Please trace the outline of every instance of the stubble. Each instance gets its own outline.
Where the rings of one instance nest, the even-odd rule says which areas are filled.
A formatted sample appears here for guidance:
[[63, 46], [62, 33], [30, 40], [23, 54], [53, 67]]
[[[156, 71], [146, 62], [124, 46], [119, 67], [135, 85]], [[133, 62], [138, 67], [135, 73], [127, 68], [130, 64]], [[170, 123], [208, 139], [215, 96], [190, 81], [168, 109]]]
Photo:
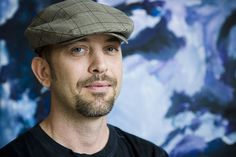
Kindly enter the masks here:
[[[75, 102], [75, 107], [77, 112], [82, 115], [86, 117], [99, 117], [107, 115], [112, 109], [117, 95], [116, 87], [117, 85], [117, 80], [110, 77], [104, 74], [105, 75], [94, 75], [90, 78], [82, 81], [79, 81], [77, 84], [78, 94], [74, 96]], [[86, 100], [82, 94], [81, 93], [82, 88], [83, 88], [87, 85], [92, 83], [95, 81], [104, 81], [108, 82], [111, 86], [112, 90], [112, 95], [108, 97], [107, 98], [107, 93], [91, 93], [93, 100]]]

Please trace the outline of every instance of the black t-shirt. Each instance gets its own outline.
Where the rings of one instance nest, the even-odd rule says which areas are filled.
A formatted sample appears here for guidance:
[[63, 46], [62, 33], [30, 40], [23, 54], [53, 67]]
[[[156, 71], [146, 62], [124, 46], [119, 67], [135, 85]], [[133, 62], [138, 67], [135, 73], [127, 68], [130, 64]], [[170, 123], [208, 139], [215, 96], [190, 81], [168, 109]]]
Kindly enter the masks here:
[[56, 142], [51, 138], [43, 131], [39, 125], [37, 125], [31, 129], [14, 140], [1, 149], [0, 150], [0, 157], [168, 157], [167, 153], [161, 148], [145, 140], [138, 137], [125, 132], [118, 128], [110, 125], [109, 126], [110, 133], [108, 141], [105, 147], [100, 151], [92, 155], [80, 154], [76, 153], [69, 149], [63, 146]]

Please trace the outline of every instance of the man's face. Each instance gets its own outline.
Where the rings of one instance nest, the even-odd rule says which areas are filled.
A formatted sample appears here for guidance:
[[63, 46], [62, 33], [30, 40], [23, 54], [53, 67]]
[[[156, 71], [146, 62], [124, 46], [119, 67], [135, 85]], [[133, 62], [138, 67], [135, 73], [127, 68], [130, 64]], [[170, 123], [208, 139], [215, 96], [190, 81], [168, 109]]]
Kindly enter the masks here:
[[103, 116], [109, 113], [120, 90], [122, 74], [122, 55], [120, 46], [120, 42], [118, 39], [108, 35], [98, 34], [100, 35], [91, 35], [81, 40], [71, 44], [65, 45], [54, 46], [51, 53], [51, 73], [54, 73], [55, 78], [51, 79], [51, 84], [50, 86], [52, 98], [52, 102], [57, 108], [61, 107], [66, 112], [72, 110], [72, 111], [76, 110], [80, 114], [86, 117], [98, 117]]

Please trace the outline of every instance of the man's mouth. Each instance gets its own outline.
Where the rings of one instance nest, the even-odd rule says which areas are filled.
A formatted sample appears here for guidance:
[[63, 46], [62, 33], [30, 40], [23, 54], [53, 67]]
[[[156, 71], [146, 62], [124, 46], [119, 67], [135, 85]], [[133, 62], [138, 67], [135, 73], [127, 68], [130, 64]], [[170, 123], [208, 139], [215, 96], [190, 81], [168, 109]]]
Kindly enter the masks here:
[[85, 88], [93, 92], [107, 92], [112, 86], [110, 83], [106, 82], [99, 81], [95, 81], [95, 82], [89, 84], [85, 86]]

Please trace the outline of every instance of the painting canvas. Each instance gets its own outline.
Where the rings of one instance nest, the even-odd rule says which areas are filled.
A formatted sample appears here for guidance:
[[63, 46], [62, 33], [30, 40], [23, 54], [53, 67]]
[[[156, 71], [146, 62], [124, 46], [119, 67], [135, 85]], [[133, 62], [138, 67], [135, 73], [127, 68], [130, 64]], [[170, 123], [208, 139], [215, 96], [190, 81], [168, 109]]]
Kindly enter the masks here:
[[[113, 6], [125, 12], [134, 22], [135, 29], [128, 44], [123, 44], [123, 63], [124, 67], [123, 84], [121, 92], [109, 117], [109, 123], [117, 126], [126, 131], [151, 141], [165, 149], [171, 157], [233, 157], [236, 153], [236, 1], [232, 0], [97, 0], [98, 2]], [[59, 1], [60, 0], [0, 0], [0, 148], [40, 121], [48, 114], [50, 102], [50, 95], [48, 89], [42, 87], [36, 80], [30, 68], [31, 60], [35, 54], [30, 48], [24, 35], [24, 31], [34, 16], [46, 6]]]

